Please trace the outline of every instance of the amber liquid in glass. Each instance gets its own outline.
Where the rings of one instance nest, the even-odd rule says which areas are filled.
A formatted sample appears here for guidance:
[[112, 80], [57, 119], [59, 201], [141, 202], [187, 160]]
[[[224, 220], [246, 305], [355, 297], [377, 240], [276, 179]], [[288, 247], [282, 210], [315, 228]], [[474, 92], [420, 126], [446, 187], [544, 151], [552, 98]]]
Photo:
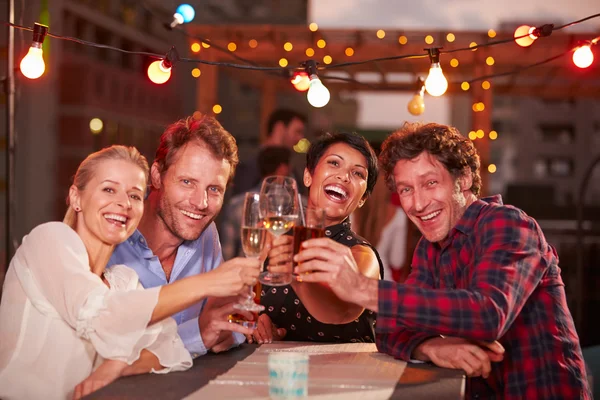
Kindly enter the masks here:
[[[235, 323], [249, 328], [256, 329], [259, 313], [250, 311], [250, 312], [254, 317], [253, 321], [248, 321], [244, 316], [238, 313], [233, 313], [228, 316], [228, 321], [231, 323]], [[260, 297], [262, 288], [262, 284], [258, 281], [253, 290], [255, 293], [254, 301], [256, 304], [260, 304]]]
[[[325, 237], [324, 231], [326, 230], [319, 228], [308, 227], [302, 226], [294, 226], [293, 231], [293, 254], [296, 255], [300, 250], [301, 243], [306, 240], [317, 238]], [[298, 264], [294, 261], [292, 266], [296, 267]]]

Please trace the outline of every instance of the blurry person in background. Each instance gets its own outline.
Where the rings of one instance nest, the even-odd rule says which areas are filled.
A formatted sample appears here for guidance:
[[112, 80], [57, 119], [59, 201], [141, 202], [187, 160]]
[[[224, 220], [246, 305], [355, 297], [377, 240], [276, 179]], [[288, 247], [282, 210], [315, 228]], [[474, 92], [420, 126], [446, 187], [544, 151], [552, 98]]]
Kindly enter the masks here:
[[[289, 109], [277, 109], [269, 117], [267, 128], [267, 134], [265, 142], [261, 144], [261, 148], [274, 147], [286, 147], [292, 152], [293, 146], [306, 136], [307, 123], [307, 119], [305, 115]], [[242, 159], [234, 179], [232, 193], [234, 195], [248, 192], [258, 184], [261, 180], [258, 152], [253, 152], [246, 158]], [[299, 183], [301, 179], [301, 174], [294, 176]]]
[[[247, 259], [237, 258], [224, 263], [217, 231], [214, 220], [221, 210], [226, 189], [234, 174], [238, 161], [237, 147], [234, 137], [213, 117], [202, 115], [197, 118], [189, 117], [169, 125], [161, 136], [155, 159], [151, 167], [149, 193], [145, 201], [145, 210], [138, 229], [123, 243], [118, 245], [108, 265], [124, 264], [136, 270], [144, 288], [152, 288], [192, 276], [203, 274]], [[193, 358], [209, 352], [218, 352], [226, 350], [243, 342], [248, 329], [228, 322], [227, 317], [232, 311], [237, 299], [209, 299], [192, 305], [188, 308], [174, 315], [180, 336]]]
[[[244, 255], [241, 244], [241, 233], [242, 211], [245, 197], [245, 193], [241, 193], [231, 198], [227, 206], [222, 215], [222, 221], [219, 229], [224, 259], [228, 260], [235, 257], [243, 257]], [[260, 192], [262, 180], [267, 176], [274, 175], [281, 175], [286, 176], [290, 174], [290, 161], [291, 151], [289, 148], [281, 146], [263, 147], [258, 154], [258, 164], [260, 175], [260, 179], [257, 185], [256, 185], [248, 191], [253, 192]]]

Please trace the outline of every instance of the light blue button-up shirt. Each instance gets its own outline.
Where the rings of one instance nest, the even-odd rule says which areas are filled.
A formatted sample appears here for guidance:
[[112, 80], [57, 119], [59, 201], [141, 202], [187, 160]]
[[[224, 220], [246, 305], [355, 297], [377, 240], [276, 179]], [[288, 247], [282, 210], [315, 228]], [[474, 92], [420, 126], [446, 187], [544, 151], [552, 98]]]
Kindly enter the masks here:
[[[216, 226], [213, 221], [196, 241], [184, 241], [178, 248], [170, 278], [170, 282], [187, 277], [211, 271], [223, 262], [222, 251]], [[108, 266], [122, 264], [134, 269], [137, 273], [143, 288], [150, 288], [167, 284], [167, 279], [159, 259], [147, 245], [146, 240], [137, 229], [128, 240], [118, 245], [109, 261]], [[206, 354], [207, 350], [203, 342], [199, 328], [198, 317], [204, 306], [206, 299], [172, 316], [178, 324], [178, 332], [185, 346], [194, 358], [198, 356]], [[245, 336], [234, 332], [234, 341], [236, 346], [245, 341]]]

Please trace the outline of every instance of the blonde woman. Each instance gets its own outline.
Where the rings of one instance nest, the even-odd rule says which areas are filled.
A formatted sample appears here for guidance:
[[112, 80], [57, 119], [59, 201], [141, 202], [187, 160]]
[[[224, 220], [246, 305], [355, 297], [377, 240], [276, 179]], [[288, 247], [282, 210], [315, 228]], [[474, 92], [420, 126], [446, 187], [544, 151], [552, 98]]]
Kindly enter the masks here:
[[88, 156], [81, 164], [76, 174], [68, 196], [69, 207], [63, 222], [45, 223], [35, 228], [26, 236], [11, 262], [6, 277], [0, 311], [0, 399], [51, 399], [80, 398], [106, 385], [121, 376], [149, 372], [162, 373], [188, 369], [192, 364], [191, 358], [177, 334], [177, 325], [169, 316], [209, 296], [229, 296], [239, 294], [246, 285], [254, 284], [260, 270], [257, 261], [242, 259], [202, 275], [187, 278], [166, 286], [142, 290], [136, 272], [123, 265], [104, 270], [115, 246], [127, 239], [136, 228], [142, 215], [148, 170], [147, 160], [133, 147], [113, 146]]

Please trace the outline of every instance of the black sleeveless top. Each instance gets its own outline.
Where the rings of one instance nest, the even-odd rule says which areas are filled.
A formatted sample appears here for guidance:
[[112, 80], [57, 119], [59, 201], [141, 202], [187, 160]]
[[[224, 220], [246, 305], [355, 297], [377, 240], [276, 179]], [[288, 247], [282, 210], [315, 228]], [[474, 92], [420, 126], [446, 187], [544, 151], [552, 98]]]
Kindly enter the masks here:
[[[262, 312], [267, 314], [278, 328], [286, 328], [287, 332], [284, 340], [295, 341], [335, 342], [339, 343], [354, 342], [375, 342], [374, 328], [376, 319], [376, 313], [365, 309], [359, 317], [352, 322], [344, 324], [329, 324], [321, 323], [312, 316], [304, 306], [293, 289], [290, 285], [274, 287], [264, 285], [261, 292], [260, 302], [266, 309]], [[379, 263], [380, 277], [383, 278], [383, 265], [377, 251], [372, 245], [352, 231], [348, 217], [342, 223], [327, 227], [325, 232], [326, 236], [337, 242], [350, 247], [359, 244], [369, 246], [374, 252]]]

